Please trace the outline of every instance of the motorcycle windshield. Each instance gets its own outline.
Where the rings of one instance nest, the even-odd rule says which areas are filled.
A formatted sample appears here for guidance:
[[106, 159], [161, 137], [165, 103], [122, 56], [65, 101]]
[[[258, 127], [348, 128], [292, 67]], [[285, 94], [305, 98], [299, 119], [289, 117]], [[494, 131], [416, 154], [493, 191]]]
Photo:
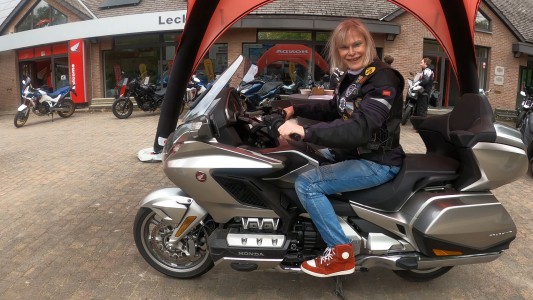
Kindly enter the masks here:
[[224, 87], [228, 85], [231, 79], [240, 68], [245, 60], [241, 54], [220, 76], [208, 90], [203, 93], [205, 94], [201, 96], [198, 103], [194, 103], [192, 108], [184, 117], [182, 121], [186, 123], [203, 115], [209, 115], [211, 108], [215, 106], [220, 99], [221, 98], [217, 98], [218, 95]]

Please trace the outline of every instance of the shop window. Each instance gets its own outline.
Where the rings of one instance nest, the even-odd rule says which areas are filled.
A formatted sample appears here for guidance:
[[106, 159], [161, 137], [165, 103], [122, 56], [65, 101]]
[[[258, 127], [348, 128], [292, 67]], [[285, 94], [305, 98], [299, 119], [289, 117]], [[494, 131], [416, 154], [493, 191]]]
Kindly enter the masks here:
[[282, 81], [287, 84], [294, 82], [306, 86], [312, 84], [323, 85], [330, 80], [326, 80], [324, 75], [329, 74], [329, 65], [327, 61], [323, 56], [324, 50], [324, 45], [318, 45], [314, 47], [306, 44], [278, 43], [259, 43], [257, 44], [243, 44], [243, 54], [249, 58], [250, 62], [258, 66], [258, 76], [267, 81]]
[[488, 32], [492, 32], [492, 23], [490, 19], [480, 10], [477, 13], [475, 23], [475, 30], [477, 31]]
[[99, 7], [103, 9], [110, 8], [125, 6], [131, 6], [138, 5], [140, 2], [140, 0], [104, 0]]
[[45, 1], [41, 0], [16, 26], [16, 31], [19, 32], [55, 25], [64, 24], [68, 22], [68, 18], [63, 14], [54, 8]]
[[130, 80], [135, 79], [141, 80], [143, 81], [147, 79], [149, 83], [158, 84], [161, 77], [159, 70], [160, 51], [159, 47], [145, 47], [147, 48], [127, 49], [122, 49], [104, 52], [104, 67], [105, 89], [105, 97], [113, 97], [115, 92], [115, 88], [120, 81], [122, 75]]
[[146, 35], [139, 35], [119, 37], [114, 38], [114, 44], [115, 48], [130, 48], [137, 47], [140, 45], [146, 46], [149, 45], [159, 45], [159, 34], [148, 34]]
[[321, 42], [322, 42], [326, 43], [328, 40], [331, 34], [331, 32], [317, 32], [316, 35], [316, 41]]
[[312, 41], [312, 32], [288, 31], [258, 31], [257, 38], [259, 41], [264, 40], [277, 40], [284, 41], [282, 40], [303, 41]]
[[212, 81], [219, 75], [227, 68], [228, 56], [228, 48], [227, 44], [223, 43], [214, 44], [210, 49], [199, 65], [195, 73], [196, 75], [204, 84]]

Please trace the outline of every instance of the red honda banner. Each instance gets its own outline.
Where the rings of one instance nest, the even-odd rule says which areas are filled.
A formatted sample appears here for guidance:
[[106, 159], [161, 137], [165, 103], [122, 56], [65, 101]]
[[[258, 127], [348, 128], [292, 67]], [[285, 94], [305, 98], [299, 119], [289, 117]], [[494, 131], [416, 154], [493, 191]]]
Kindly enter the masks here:
[[84, 41], [81, 39], [69, 41], [69, 50], [70, 72], [70, 81], [72, 85], [75, 85], [75, 89], [77, 94], [71, 93], [72, 101], [75, 103], [86, 103], [85, 90], [85, 73], [84, 69], [85, 65], [84, 52]]

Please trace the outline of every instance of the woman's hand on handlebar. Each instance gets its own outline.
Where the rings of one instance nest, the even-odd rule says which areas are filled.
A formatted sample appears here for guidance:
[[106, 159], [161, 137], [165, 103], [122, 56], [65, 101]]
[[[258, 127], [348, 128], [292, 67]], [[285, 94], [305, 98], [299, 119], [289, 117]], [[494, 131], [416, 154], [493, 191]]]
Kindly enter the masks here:
[[290, 106], [283, 109], [283, 110], [285, 113], [285, 120], [287, 120], [291, 119], [294, 115], [294, 107], [292, 106]]
[[281, 125], [278, 129], [278, 131], [281, 137], [287, 140], [301, 140], [304, 138], [305, 132], [303, 127], [299, 125], [298, 126], [295, 122], [287, 121], [285, 123]]

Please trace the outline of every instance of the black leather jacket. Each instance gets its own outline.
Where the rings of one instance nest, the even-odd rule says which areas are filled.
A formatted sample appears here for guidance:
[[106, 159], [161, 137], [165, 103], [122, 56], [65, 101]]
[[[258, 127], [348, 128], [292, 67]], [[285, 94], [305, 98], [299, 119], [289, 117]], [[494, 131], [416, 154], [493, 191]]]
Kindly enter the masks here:
[[[353, 159], [362, 158], [386, 165], [401, 166], [405, 154], [399, 142], [400, 136], [400, 124], [402, 111], [404, 80], [400, 73], [382, 62], [376, 60], [362, 71], [358, 79], [346, 72], [342, 77], [333, 99], [329, 101], [316, 101], [309, 103], [294, 105], [295, 115], [306, 118], [322, 121], [322, 122], [305, 127], [305, 141], [318, 145], [335, 149], [347, 159]], [[351, 102], [353, 106], [353, 111], [346, 111]], [[348, 104], [343, 106], [344, 102]]]

